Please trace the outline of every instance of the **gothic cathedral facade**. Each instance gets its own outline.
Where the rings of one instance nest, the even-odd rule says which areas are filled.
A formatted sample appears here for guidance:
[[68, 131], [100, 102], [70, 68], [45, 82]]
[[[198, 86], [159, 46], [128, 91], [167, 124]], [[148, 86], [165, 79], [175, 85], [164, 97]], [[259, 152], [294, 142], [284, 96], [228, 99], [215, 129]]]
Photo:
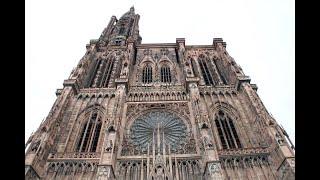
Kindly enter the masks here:
[[91, 40], [83, 57], [63, 84], [63, 88], [56, 91], [57, 98], [51, 110], [36, 132], [31, 135], [26, 144], [25, 165], [25, 179], [75, 179], [124, 180], [210, 180], [214, 179], [229, 180], [241, 179], [258, 180], [295, 179], [295, 160], [294, 149], [286, 133], [269, 114], [257, 94], [257, 86], [250, 83], [250, 78], [244, 74], [241, 68], [226, 51], [226, 43], [220, 38], [213, 38], [213, 45], [185, 45], [185, 38], [177, 38], [175, 43], [142, 44], [138, 24], [140, 16], [134, 12], [133, 7], [118, 20], [114, 15], [98, 40]]

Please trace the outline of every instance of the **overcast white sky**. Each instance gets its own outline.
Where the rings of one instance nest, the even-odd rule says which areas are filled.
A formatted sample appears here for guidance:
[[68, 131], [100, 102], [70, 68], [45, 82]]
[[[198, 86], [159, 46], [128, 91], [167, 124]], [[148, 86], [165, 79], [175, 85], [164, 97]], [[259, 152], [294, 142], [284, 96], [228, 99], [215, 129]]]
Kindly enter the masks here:
[[295, 16], [293, 0], [203, 0], [192, 1], [166, 0], [157, 1], [145, 0], [90, 0], [86, 1], [80, 0], [27, 0], [26, 5], [25, 27], [26, 43], [26, 80], [25, 102], [26, 118], [25, 135], [26, 141], [32, 131], [36, 130], [42, 121], [48, 114], [56, 98], [55, 94], [56, 88], [63, 88], [62, 84], [84, 54], [86, 50], [85, 46], [92, 39], [98, 39], [103, 30], [107, 25], [112, 15], [120, 17], [134, 5], [136, 13], [140, 14], [140, 20], [139, 25], [143, 43], [175, 43], [176, 38], [186, 38], [186, 45], [197, 45], [212, 44], [213, 37], [221, 37], [227, 44], [227, 51], [243, 69], [246, 75], [251, 76], [251, 83], [258, 84], [258, 93], [267, 109], [286, 130], [294, 143], [295, 137], [295, 63], [295, 38]]

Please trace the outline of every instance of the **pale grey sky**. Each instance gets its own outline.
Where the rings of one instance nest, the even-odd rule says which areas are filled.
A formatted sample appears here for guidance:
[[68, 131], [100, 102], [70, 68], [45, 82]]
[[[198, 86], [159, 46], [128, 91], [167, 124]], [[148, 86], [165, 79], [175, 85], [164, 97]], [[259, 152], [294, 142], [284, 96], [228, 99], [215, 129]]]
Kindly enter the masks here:
[[67, 79], [71, 71], [85, 53], [85, 46], [92, 39], [97, 39], [107, 25], [112, 15], [120, 17], [134, 5], [136, 13], [140, 14], [140, 20], [139, 25], [143, 43], [174, 43], [177, 38], [185, 38], [188, 45], [212, 44], [213, 37], [221, 37], [227, 44], [227, 51], [243, 69], [246, 75], [251, 76], [251, 83], [258, 84], [258, 93], [267, 109], [286, 130], [294, 143], [295, 139], [295, 66], [294, 62], [295, 58], [295, 16], [293, 0], [217, 0], [177, 1], [169, 0], [154, 1], [146, 0], [116, 0], [112, 1], [102, 0], [28, 0], [26, 4], [26, 42], [25, 46], [26, 58], [26, 89], [25, 93], [26, 99], [25, 103], [26, 117], [25, 136], [27, 140], [31, 132], [37, 129], [41, 122], [48, 114], [56, 98], [55, 90], [62, 87], [63, 80]]

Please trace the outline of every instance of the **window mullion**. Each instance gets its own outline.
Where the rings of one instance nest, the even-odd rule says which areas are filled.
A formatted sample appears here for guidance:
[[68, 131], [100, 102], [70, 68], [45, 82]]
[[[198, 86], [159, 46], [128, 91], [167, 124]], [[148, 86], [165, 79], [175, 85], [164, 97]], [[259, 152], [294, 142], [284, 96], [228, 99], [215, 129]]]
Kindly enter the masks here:
[[209, 84], [206, 72], [205, 73], [205, 69], [201, 58], [199, 62], [199, 63], [201, 71], [202, 71], [202, 75], [205, 81], [205, 84], [208, 85], [209, 85]]
[[[92, 152], [96, 152], [97, 148], [100, 135], [102, 126], [101, 118], [99, 117], [97, 120], [97, 125], [96, 129], [94, 133], [93, 143], [91, 149]], [[94, 148], [96, 149], [93, 149]]]
[[91, 153], [92, 146], [91, 148], [93, 138], [94, 138], [95, 131], [97, 123], [97, 120], [99, 116], [99, 112], [98, 112], [96, 117], [94, 121], [94, 126], [89, 139], [90, 139], [88, 149]]
[[148, 65], [147, 68], [146, 79], [146, 83], [149, 83], [149, 72], [150, 70]]
[[166, 71], [167, 77], [167, 83], [169, 83], [170, 82], [169, 77], [169, 67], [167, 67], [166, 69], [167, 73]]
[[103, 87], [107, 87], [108, 86], [112, 71], [113, 65], [113, 61], [110, 61], [109, 64], [107, 71], [106, 77], [105, 80]]
[[[208, 74], [209, 73], [212, 85], [216, 85], [214, 83], [213, 77], [214, 77], [212, 74], [212, 68], [209, 68], [211, 66], [208, 66], [208, 63], [206, 63], [208, 68]], [[210, 72], [210, 70], [211, 70], [211, 71]]]
[[168, 82], [167, 79], [167, 67], [164, 67], [164, 82], [167, 83]]
[[171, 75], [171, 71], [169, 67], [168, 70], [169, 82], [171, 83], [172, 80]]
[[204, 67], [206, 75], [208, 79], [210, 85], [213, 85], [212, 78], [211, 76], [206, 62], [203, 60]]
[[232, 129], [230, 125], [230, 123], [233, 123], [231, 119], [228, 118], [230, 117], [226, 117], [227, 124], [229, 129], [229, 131], [231, 135], [236, 148], [238, 148], [238, 146], [234, 135]]
[[222, 121], [220, 116], [218, 116], [218, 121], [222, 131], [224, 140], [225, 140], [226, 144], [228, 149], [230, 149], [230, 148], [227, 138], [226, 139], [226, 134], [224, 130], [224, 126], [222, 125]]
[[150, 76], [149, 80], [149, 83], [153, 82], [152, 81], [152, 67], [151, 66], [149, 67], [150, 69], [149, 75], [150, 73], [149, 78]]
[[149, 81], [149, 68], [150, 67], [146, 66], [146, 79], [145, 83], [148, 83]]
[[160, 81], [163, 82], [163, 67], [161, 67], [160, 70]]
[[147, 69], [143, 68], [142, 78], [142, 82], [145, 83], [145, 76], [146, 70]]
[[226, 119], [224, 117], [222, 121], [222, 122], [224, 129], [224, 130], [226, 134], [226, 135], [230, 148], [234, 148], [232, 141], [232, 139], [230, 135], [230, 132], [227, 130], [229, 130], [226, 123]]
[[89, 117], [89, 121], [88, 119], [86, 127], [84, 134], [83, 135], [82, 141], [80, 146], [79, 151], [82, 152], [82, 147], [85, 139], [86, 133], [87, 135], [87, 130], [92, 116], [92, 112], [91, 112]]
[[164, 82], [164, 70], [162, 66], [161, 69], [161, 82]]

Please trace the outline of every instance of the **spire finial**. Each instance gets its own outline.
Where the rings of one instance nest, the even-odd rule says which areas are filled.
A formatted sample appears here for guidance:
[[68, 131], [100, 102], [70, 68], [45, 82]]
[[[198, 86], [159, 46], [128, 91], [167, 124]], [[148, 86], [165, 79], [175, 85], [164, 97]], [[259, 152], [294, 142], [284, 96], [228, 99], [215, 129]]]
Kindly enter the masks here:
[[134, 13], [134, 6], [133, 6], [130, 8], [130, 12], [133, 13]]

